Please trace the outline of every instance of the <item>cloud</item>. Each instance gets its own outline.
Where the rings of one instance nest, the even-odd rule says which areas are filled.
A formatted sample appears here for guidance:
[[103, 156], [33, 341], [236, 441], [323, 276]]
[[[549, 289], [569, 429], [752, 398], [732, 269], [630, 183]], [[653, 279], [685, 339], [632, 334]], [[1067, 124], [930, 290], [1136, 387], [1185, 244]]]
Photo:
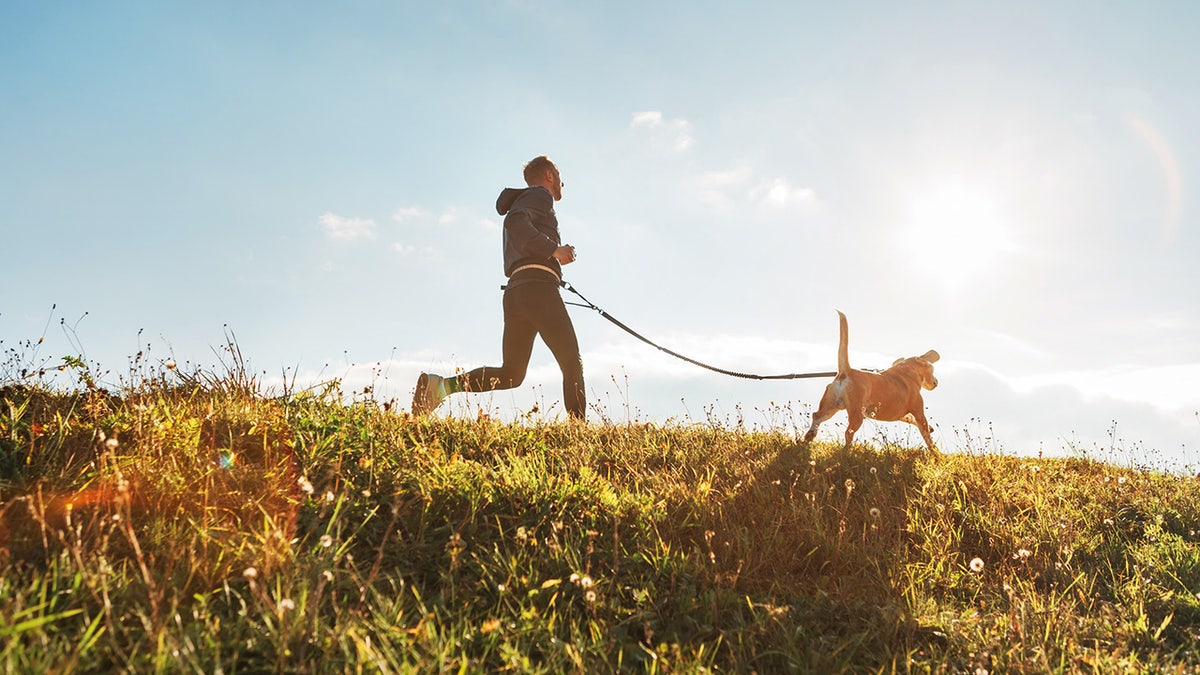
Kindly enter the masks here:
[[725, 171], [706, 172], [700, 176], [696, 192], [702, 202], [723, 209], [738, 208], [745, 203], [774, 209], [801, 207], [811, 208], [820, 205], [817, 193], [811, 188], [793, 186], [786, 177], [760, 180], [754, 185], [755, 174], [749, 167], [741, 166]]
[[418, 207], [400, 207], [393, 213], [392, 218], [395, 222], [402, 223], [427, 215], [426, 211]]
[[354, 240], [366, 238], [373, 238], [376, 224], [372, 219], [350, 218], [341, 216], [328, 212], [318, 218], [328, 237], [339, 240]]
[[771, 180], [762, 182], [750, 190], [749, 197], [754, 202], [773, 207], [781, 208], [793, 205], [815, 205], [817, 201], [816, 192], [811, 188], [799, 188], [791, 186], [785, 177], [778, 177]]
[[752, 178], [752, 171], [745, 166], [723, 171], [712, 171], [703, 173], [699, 178], [696, 193], [701, 202], [717, 208], [728, 209], [735, 206], [735, 200], [730, 196], [730, 192], [746, 184]]
[[660, 111], [644, 111], [633, 113], [630, 125], [632, 129], [643, 128], [651, 130], [659, 141], [664, 142], [676, 151], [684, 151], [690, 148], [694, 142], [691, 132], [691, 124], [685, 119], [665, 119]]

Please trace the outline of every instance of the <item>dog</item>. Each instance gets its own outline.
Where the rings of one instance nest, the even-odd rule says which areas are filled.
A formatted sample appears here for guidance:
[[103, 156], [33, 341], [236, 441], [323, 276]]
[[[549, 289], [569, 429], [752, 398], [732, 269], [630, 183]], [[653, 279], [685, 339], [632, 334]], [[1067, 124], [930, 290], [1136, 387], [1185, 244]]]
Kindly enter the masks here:
[[840, 410], [846, 410], [849, 418], [848, 426], [845, 432], [845, 448], [850, 448], [854, 436], [866, 417], [880, 421], [907, 421], [917, 427], [930, 451], [937, 454], [931, 435], [931, 428], [925, 415], [922, 389], [932, 390], [939, 384], [933, 372], [933, 364], [941, 358], [936, 351], [930, 350], [921, 356], [897, 359], [890, 368], [878, 373], [857, 370], [850, 367], [848, 356], [848, 323], [845, 315], [838, 310], [840, 329], [837, 376], [827, 387], [803, 440], [806, 445], [812, 441], [820, 424], [826, 421]]

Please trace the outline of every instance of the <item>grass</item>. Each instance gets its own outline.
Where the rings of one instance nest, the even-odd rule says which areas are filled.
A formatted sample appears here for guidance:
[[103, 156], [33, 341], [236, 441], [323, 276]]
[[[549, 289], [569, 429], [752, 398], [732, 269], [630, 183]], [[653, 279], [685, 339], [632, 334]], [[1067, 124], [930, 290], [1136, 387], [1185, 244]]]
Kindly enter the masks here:
[[906, 446], [799, 447], [793, 433], [718, 424], [569, 424], [528, 417], [518, 422], [407, 417], [369, 399], [347, 403], [336, 386], [276, 397], [261, 393], [236, 358], [221, 374], [142, 368], [117, 393], [103, 390], [82, 360], [64, 363], [79, 374], [79, 387], [54, 387], [10, 364], [0, 379], [0, 667], [6, 672], [742, 672], [1194, 672], [1200, 669], [1200, 483], [1193, 478], [1108, 464], [1083, 457], [1047, 460], [967, 452], [934, 457]]

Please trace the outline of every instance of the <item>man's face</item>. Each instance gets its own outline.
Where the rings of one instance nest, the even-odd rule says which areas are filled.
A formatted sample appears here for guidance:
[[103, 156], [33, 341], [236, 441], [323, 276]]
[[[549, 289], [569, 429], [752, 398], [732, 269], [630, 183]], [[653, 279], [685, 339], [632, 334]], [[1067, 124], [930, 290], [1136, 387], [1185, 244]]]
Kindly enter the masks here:
[[547, 171], [547, 175], [549, 183], [548, 187], [555, 201], [562, 200], [562, 193], [563, 183], [558, 169], [556, 167]]

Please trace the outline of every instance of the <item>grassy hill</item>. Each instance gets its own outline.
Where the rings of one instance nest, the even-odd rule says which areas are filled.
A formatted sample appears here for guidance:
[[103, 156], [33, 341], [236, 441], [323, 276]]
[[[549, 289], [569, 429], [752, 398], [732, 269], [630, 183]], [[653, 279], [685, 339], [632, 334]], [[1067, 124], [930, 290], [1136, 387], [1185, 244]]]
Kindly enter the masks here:
[[1200, 483], [1192, 478], [1122, 468], [1083, 458], [1049, 460], [963, 453], [935, 457], [907, 447], [800, 448], [790, 433], [701, 425], [591, 424], [410, 419], [371, 401], [346, 404], [335, 388], [272, 400], [243, 375], [155, 373], [115, 395], [97, 388], [84, 371], [78, 392], [9, 384], [0, 389], [0, 638], [0, 668], [7, 672], [483, 672], [1193, 672], [1200, 669]]

